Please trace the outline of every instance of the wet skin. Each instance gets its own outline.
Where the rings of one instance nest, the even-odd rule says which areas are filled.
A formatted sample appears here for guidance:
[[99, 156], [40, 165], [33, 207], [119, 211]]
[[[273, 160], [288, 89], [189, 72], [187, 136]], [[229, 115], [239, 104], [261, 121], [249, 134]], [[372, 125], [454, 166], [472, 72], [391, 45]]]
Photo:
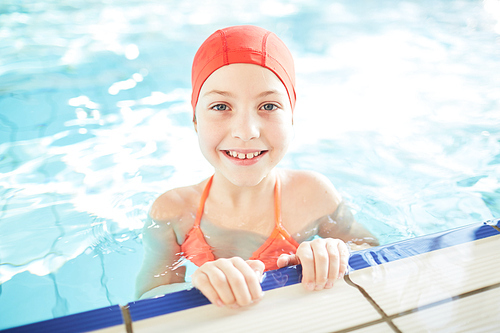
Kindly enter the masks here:
[[[308, 290], [319, 290], [332, 287], [335, 280], [342, 277], [346, 271], [349, 254], [346, 242], [377, 244], [376, 239], [353, 219], [338, 193], [326, 177], [313, 172], [275, 169], [277, 163], [283, 158], [293, 136], [292, 112], [285, 88], [279, 79], [269, 70], [256, 65], [235, 64], [219, 68], [208, 78], [201, 90], [196, 112], [195, 128], [202, 153], [215, 169], [213, 182], [200, 226], [208, 243], [213, 249], [216, 260], [204, 264], [196, 270], [191, 281], [214, 305], [237, 307], [256, 303], [262, 296], [260, 281], [265, 265], [257, 260], [248, 260], [252, 253], [263, 244], [274, 228], [274, 186], [278, 175], [282, 183], [282, 218], [284, 227], [300, 245], [295, 255], [283, 255], [276, 259], [279, 267], [297, 264], [303, 265], [302, 285]], [[207, 181], [199, 184], [169, 191], [158, 198], [151, 208], [149, 221], [144, 228], [143, 239], [145, 253], [143, 265], [137, 280], [138, 295], [160, 286], [184, 282], [185, 269], [175, 264], [181, 259], [180, 246], [193, 226], [198, 203]], [[325, 238], [310, 240], [314, 235]]]

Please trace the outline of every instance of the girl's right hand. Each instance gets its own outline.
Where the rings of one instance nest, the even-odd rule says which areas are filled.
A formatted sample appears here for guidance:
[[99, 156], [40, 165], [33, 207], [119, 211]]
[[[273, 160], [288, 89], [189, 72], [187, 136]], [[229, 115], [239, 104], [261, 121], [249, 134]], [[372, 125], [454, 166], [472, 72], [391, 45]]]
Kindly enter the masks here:
[[256, 260], [249, 260], [245, 261], [241, 258], [237, 257], [227, 259], [221, 258], [214, 261], [207, 262], [197, 269], [192, 276], [192, 282], [193, 286], [200, 290], [212, 303], [218, 306], [228, 306], [234, 308], [249, 305], [261, 299], [263, 295], [262, 289], [260, 283], [265, 267], [262, 261]]

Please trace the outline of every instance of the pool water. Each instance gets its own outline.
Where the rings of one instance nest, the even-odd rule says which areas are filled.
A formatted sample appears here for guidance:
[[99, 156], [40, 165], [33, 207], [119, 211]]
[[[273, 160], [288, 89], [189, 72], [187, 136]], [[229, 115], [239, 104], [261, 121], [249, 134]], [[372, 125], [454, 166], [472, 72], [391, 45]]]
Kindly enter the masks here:
[[190, 98], [190, 68], [193, 55], [204, 39], [218, 28], [238, 24], [255, 24], [275, 32], [290, 48], [296, 60], [298, 101], [294, 116], [295, 140], [281, 167], [316, 170], [327, 175], [351, 205], [358, 221], [378, 236], [383, 244], [500, 217], [500, 75], [500, 9], [499, 0], [473, 1], [271, 1], [267, 0], [248, 2], [224, 1], [54, 0], [42, 2], [9, 0], [0, 2], [0, 329], [133, 300], [135, 278], [142, 260], [140, 231], [149, 206], [156, 196], [173, 187], [195, 183], [209, 176], [212, 170], [199, 151], [191, 121]]

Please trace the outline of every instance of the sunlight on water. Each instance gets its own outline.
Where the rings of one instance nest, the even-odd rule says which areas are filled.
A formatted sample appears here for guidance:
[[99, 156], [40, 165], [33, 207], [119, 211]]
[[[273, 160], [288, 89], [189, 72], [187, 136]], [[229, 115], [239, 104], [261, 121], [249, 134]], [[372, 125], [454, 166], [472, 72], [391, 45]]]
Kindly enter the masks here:
[[[32, 299], [48, 300], [47, 312], [31, 320], [40, 320], [130, 300], [141, 254], [140, 231], [152, 199], [168, 189], [197, 182], [211, 175], [212, 169], [201, 155], [191, 121], [190, 90], [190, 66], [196, 48], [215, 29], [232, 24], [256, 24], [272, 30], [288, 44], [296, 61], [298, 101], [294, 116], [295, 140], [281, 166], [316, 170], [327, 175], [352, 206], [357, 218], [385, 243], [447, 229], [500, 216], [500, 75], [500, 0], [471, 1], [339, 2], [317, 1], [274, 1], [238, 2], [226, 0], [201, 2], [147, 1], [8, 1], [0, 3], [0, 285], [0, 311], [9, 311], [17, 298], [19, 313], [31, 311], [22, 299], [23, 288], [23, 282], [32, 279], [51, 292], [29, 291]], [[86, 299], [73, 287], [79, 284], [87, 284]], [[17, 325], [27, 320], [12, 315], [12, 322], [1, 325]]]
[[494, 27], [494, 31], [498, 34], [500, 34], [500, 1], [498, 0], [485, 0], [484, 3], [484, 7], [485, 11], [493, 17], [497, 22]]

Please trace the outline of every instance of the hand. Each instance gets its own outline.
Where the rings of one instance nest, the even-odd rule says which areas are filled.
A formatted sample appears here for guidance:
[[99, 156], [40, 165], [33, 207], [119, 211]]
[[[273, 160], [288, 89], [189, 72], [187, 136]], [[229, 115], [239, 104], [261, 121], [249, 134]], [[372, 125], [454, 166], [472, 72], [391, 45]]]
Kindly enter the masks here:
[[290, 255], [286, 254], [282, 254], [278, 259], [277, 264], [280, 268], [285, 266], [302, 264], [302, 283], [305, 288], [309, 290], [319, 290], [332, 288], [335, 280], [343, 277], [347, 270], [349, 255], [349, 251], [346, 245], [342, 240], [329, 238], [319, 238], [312, 241], [307, 241], [300, 244], [295, 254]]
[[204, 264], [193, 273], [192, 278], [192, 285], [198, 289], [209, 299], [211, 303], [220, 306], [229, 306], [235, 308], [249, 305], [261, 299], [263, 295], [262, 289], [260, 283], [265, 266], [260, 260], [249, 260], [245, 261], [237, 256], [229, 259], [222, 258]]

